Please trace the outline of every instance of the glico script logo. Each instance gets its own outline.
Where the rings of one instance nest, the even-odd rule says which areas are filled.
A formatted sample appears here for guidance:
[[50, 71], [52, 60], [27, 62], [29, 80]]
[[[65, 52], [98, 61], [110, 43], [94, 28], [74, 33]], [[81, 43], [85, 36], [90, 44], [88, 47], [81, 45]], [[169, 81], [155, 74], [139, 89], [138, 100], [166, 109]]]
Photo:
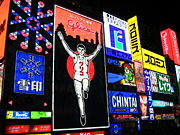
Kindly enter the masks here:
[[165, 68], [165, 61], [155, 57], [148, 54], [144, 54], [147, 58], [147, 60], [145, 62], [149, 64], [157, 66], [161, 68]]

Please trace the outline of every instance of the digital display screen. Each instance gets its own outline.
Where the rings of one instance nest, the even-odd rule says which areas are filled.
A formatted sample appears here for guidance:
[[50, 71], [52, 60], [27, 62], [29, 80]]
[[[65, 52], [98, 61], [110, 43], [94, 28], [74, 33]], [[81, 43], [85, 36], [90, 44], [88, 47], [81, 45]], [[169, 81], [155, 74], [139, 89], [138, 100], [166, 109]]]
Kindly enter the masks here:
[[112, 15], [105, 12], [103, 12], [104, 27], [105, 35], [106, 55], [112, 56], [118, 58], [131, 61], [132, 59], [130, 45], [128, 31], [128, 24], [127, 22]]
[[133, 114], [138, 113], [138, 110], [136, 93], [126, 92], [114, 91], [110, 91], [109, 89], [108, 93], [109, 99], [109, 113], [112, 114], [131, 114], [131, 113]]
[[17, 93], [31, 94], [42, 95], [44, 94], [44, 70], [45, 60], [44, 56], [43, 56], [17, 51], [16, 56], [15, 76], [14, 85], [14, 92]]

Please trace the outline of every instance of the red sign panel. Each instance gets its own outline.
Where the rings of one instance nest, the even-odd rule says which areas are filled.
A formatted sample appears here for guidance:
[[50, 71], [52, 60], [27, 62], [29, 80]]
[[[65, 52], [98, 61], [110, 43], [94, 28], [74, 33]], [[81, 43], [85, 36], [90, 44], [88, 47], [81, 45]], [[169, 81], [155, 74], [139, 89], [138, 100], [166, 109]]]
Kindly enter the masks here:
[[45, 125], [33, 125], [30, 130], [31, 133], [40, 132], [51, 132], [51, 125], [49, 124]]
[[105, 135], [105, 132], [103, 131], [94, 131], [90, 132], [86, 132], [74, 133], [64, 133], [61, 135]]
[[166, 29], [160, 32], [161, 38], [163, 49], [163, 53], [164, 55], [168, 55], [172, 61], [173, 59], [174, 61], [174, 63], [180, 65], [180, 56], [178, 44], [176, 34], [176, 32], [168, 28], [169, 29]]
[[9, 125], [11, 126], [7, 126], [5, 129], [5, 134], [12, 134], [25, 133], [29, 133], [30, 127], [30, 125]]

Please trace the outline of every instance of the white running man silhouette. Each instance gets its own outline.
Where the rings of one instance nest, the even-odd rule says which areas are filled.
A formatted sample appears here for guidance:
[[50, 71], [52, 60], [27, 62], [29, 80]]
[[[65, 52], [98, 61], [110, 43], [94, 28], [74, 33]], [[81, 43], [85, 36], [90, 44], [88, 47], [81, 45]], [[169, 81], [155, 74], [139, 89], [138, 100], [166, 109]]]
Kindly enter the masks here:
[[74, 86], [78, 101], [78, 103], [80, 111], [80, 122], [82, 126], [84, 126], [86, 125], [86, 121], [85, 106], [84, 99], [87, 99], [88, 97], [88, 93], [90, 85], [90, 79], [88, 71], [89, 63], [91, 61], [94, 59], [102, 47], [101, 45], [98, 45], [94, 52], [91, 54], [87, 56], [85, 56], [86, 49], [84, 45], [80, 43], [80, 44], [77, 45], [77, 52], [79, 53], [76, 53], [72, 50], [71, 50], [69, 46], [65, 40], [63, 35], [60, 31], [57, 33], [61, 41], [64, 48], [67, 52], [73, 59], [74, 65], [74, 74], [73, 78], [74, 82]]

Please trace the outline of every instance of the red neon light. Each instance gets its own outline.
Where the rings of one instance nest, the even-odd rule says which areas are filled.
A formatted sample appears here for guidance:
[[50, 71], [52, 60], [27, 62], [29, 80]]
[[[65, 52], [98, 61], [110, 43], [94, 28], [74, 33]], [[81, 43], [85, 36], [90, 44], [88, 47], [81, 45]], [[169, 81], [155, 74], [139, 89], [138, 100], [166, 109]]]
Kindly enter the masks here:
[[31, 133], [40, 132], [51, 132], [51, 125], [49, 124], [45, 125], [33, 125], [30, 130]]

